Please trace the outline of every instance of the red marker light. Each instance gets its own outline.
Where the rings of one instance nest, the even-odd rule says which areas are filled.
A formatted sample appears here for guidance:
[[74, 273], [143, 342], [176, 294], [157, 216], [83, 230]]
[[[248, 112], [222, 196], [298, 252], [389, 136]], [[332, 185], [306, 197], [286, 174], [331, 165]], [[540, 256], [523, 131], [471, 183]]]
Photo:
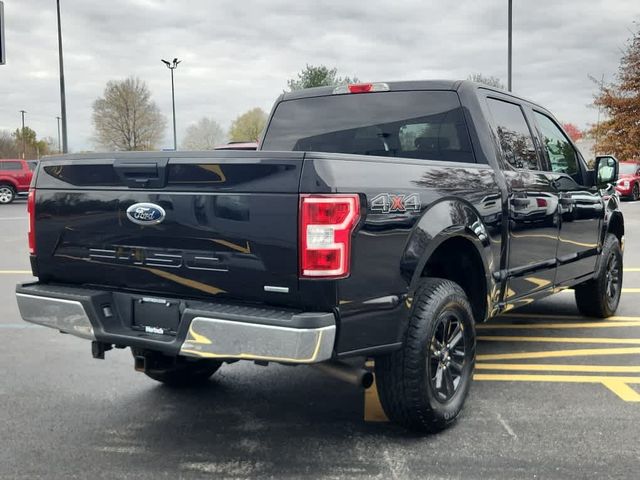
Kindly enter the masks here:
[[334, 88], [333, 94], [362, 93], [379, 92], [390, 91], [389, 84], [377, 82], [379, 83], [369, 83], [347, 84], [340, 85]]
[[28, 221], [28, 241], [29, 253], [34, 256], [36, 252], [35, 233], [35, 199], [36, 192], [34, 189], [30, 189], [28, 195], [27, 203]]
[[367, 93], [371, 91], [373, 87], [373, 84], [369, 83], [364, 83], [360, 84], [350, 84], [348, 85], [348, 89], [350, 93]]

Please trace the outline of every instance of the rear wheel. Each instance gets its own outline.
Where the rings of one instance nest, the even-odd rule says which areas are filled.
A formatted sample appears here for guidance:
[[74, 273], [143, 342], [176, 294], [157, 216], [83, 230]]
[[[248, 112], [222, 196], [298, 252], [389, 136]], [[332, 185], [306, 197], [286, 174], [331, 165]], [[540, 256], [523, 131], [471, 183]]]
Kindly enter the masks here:
[[15, 192], [14, 188], [10, 185], [2, 184], [4, 185], [0, 185], [0, 204], [9, 204], [13, 202], [15, 198]]
[[461, 411], [470, 388], [475, 359], [475, 332], [471, 308], [463, 289], [449, 280], [430, 278], [423, 280], [414, 297], [412, 312], [401, 349], [388, 355], [378, 357], [375, 362], [377, 385], [381, 403], [388, 417], [394, 422], [414, 431], [430, 433], [440, 431], [453, 423]]
[[631, 199], [633, 201], [638, 201], [636, 200], [640, 199], [640, 187], [637, 183], [633, 186], [632, 190]]
[[578, 309], [585, 316], [600, 318], [605, 318], [614, 314], [620, 301], [623, 277], [623, 260], [619, 240], [612, 234], [607, 234], [601, 255], [599, 267], [593, 279], [575, 287], [575, 296]]

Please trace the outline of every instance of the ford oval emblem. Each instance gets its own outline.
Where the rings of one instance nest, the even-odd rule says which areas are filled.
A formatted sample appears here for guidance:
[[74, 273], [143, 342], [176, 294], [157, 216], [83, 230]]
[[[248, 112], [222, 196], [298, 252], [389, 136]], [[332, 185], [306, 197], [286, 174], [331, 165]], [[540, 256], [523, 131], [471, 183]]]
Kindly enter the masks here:
[[129, 207], [126, 212], [128, 219], [134, 223], [141, 225], [155, 225], [160, 223], [165, 219], [166, 213], [164, 209], [158, 205], [151, 203], [136, 203]]

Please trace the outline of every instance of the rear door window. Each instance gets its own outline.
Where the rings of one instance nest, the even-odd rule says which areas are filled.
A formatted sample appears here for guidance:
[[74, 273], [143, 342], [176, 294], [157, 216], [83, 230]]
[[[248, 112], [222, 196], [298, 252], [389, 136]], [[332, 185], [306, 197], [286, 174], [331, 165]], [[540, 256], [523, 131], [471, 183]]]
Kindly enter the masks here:
[[520, 106], [512, 103], [492, 98], [487, 98], [488, 106], [494, 121], [493, 130], [499, 142], [505, 161], [512, 167], [517, 170], [540, 170], [537, 153], [534, 146], [532, 134], [526, 120], [523, 112]]
[[7, 161], [5, 162], [0, 162], [0, 170], [22, 170], [22, 165], [20, 162], [14, 161]]
[[378, 93], [334, 95], [286, 100], [278, 105], [265, 135], [261, 150], [282, 151], [308, 151], [398, 157], [461, 162], [475, 162], [468, 131], [457, 94], [452, 91], [399, 91]]

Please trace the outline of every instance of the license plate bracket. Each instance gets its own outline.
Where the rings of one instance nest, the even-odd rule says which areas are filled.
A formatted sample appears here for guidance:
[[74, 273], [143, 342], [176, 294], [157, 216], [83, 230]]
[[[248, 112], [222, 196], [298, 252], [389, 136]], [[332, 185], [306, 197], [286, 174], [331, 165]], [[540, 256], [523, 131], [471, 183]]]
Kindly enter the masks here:
[[180, 306], [178, 301], [159, 298], [151, 297], [140, 297], [132, 300], [133, 304], [132, 313], [133, 313], [132, 324], [133, 329], [156, 334], [175, 335], [178, 329], [180, 318]]

